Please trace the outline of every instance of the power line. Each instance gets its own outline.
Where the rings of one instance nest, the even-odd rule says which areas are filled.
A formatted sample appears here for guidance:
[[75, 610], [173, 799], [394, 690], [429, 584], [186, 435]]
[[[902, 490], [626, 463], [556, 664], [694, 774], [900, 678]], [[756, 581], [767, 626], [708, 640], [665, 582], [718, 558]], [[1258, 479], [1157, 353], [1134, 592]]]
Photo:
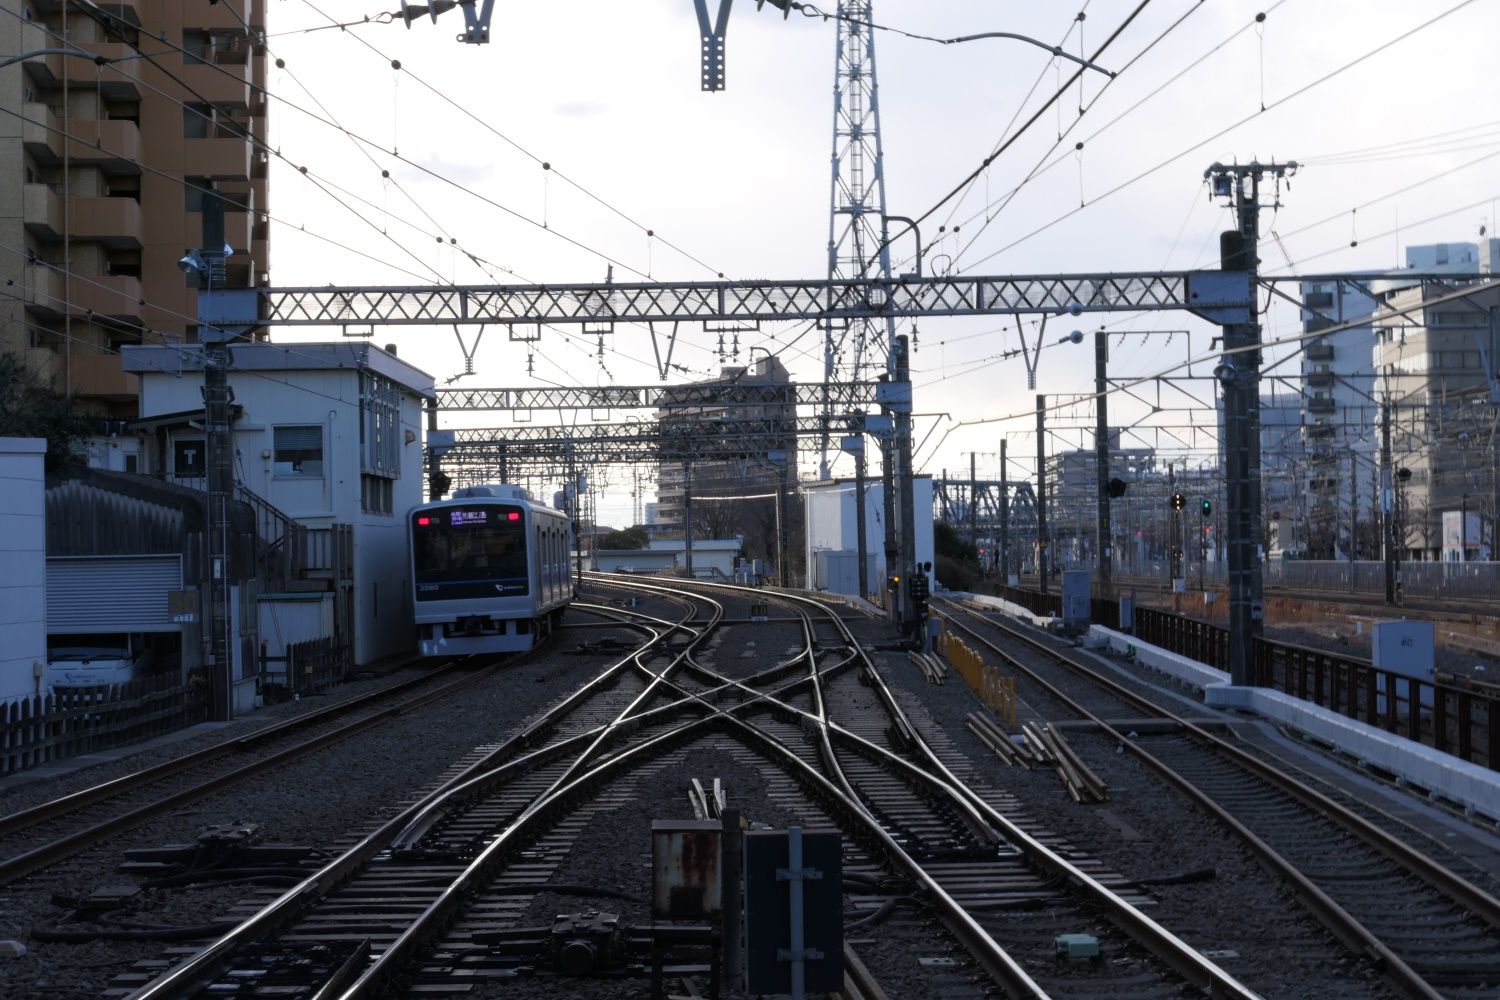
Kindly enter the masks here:
[[1350, 61], [1253, 112], [1141, 172], [979, 259], [970, 266], [976, 267], [1026, 242], [1086, 209], [1122, 191], [1256, 118], [1297, 98], [1401, 42], [1408, 39], [1477, 1], [1462, 0], [1458, 4], [1385, 42]]

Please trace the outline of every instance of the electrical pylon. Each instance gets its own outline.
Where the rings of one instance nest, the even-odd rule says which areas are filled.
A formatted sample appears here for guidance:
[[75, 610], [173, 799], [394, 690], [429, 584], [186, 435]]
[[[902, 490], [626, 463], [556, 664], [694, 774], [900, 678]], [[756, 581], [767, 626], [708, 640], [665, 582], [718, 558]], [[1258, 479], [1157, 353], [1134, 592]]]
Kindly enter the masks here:
[[[871, 2], [855, 0], [838, 4], [828, 260], [829, 279], [892, 276], [885, 211], [886, 198], [873, 30]], [[895, 334], [894, 318], [825, 322], [825, 381], [836, 382], [846, 376], [855, 379], [868, 375], [866, 353], [873, 344], [882, 347], [878, 363], [884, 365]], [[829, 439], [826, 434], [821, 441], [820, 476], [826, 479], [829, 474]]]

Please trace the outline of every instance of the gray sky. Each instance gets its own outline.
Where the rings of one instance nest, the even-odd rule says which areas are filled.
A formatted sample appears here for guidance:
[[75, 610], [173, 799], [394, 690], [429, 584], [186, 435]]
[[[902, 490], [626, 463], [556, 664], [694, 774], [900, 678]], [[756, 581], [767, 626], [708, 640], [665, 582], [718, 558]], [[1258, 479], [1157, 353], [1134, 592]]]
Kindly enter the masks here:
[[[458, 45], [459, 11], [431, 21], [299, 33], [329, 21], [302, 0], [271, 5], [272, 91], [378, 144], [365, 147], [292, 109], [273, 106], [271, 143], [358, 211], [363, 220], [284, 162], [272, 166], [274, 285], [603, 280], [611, 258], [617, 279], [821, 278], [826, 270], [835, 24], [735, 3], [728, 34], [727, 91], [699, 91], [697, 25], [690, 0], [521, 4], [498, 0], [490, 46]], [[1213, 267], [1226, 214], [1203, 190], [1203, 169], [1214, 160], [1296, 159], [1306, 164], [1263, 227], [1285, 238], [1261, 250], [1265, 269], [1296, 273], [1395, 266], [1403, 244], [1476, 239], [1481, 223], [1494, 227], [1500, 180], [1500, 119], [1489, 100], [1500, 0], [1154, 0], [1098, 61], [1123, 73], [1106, 88], [1097, 74], [1076, 88], [927, 225], [928, 265], [974, 275]], [[889, 213], [923, 214], [988, 156], [1020, 109], [1023, 121], [1060, 83], [1049, 53], [999, 39], [946, 47], [881, 31], [876, 38]], [[1019, 470], [1029, 470], [1033, 419], [995, 420], [1032, 409], [1022, 362], [989, 360], [1018, 343], [1014, 322], [936, 319], [921, 324], [913, 363], [917, 411], [949, 413], [918, 458], [926, 471], [968, 469], [967, 451], [978, 450], [981, 474], [995, 474], [998, 436], [1009, 430]], [[1012, 31], [1079, 49], [1077, 13], [1091, 54], [1139, 0], [1090, 0], [1086, 3], [876, 0], [876, 22], [934, 37]], [[602, 368], [592, 342], [549, 332], [536, 348], [536, 377], [542, 381], [593, 384], [657, 382], [645, 337], [626, 328], [607, 338]], [[1206, 353], [1213, 328], [1179, 314], [1110, 317], [1113, 375], [1148, 374], [1187, 356], [1189, 338], [1131, 334], [1191, 327], [1191, 353]], [[527, 385], [526, 348], [489, 331], [462, 386]], [[376, 333], [442, 381], [463, 369], [452, 329]], [[1093, 382], [1090, 346], [1044, 350], [1036, 388], [1049, 394], [1087, 391]], [[791, 324], [747, 338], [778, 351], [799, 378], [820, 373], [820, 345], [813, 334], [786, 350]], [[717, 369], [716, 337], [690, 330], [676, 357], [701, 377]], [[1266, 335], [1293, 331], [1295, 309], [1272, 306]], [[627, 520], [629, 499], [616, 494], [600, 508], [602, 521]], [[1099, 324], [1087, 317], [1049, 323], [1048, 338]], [[1112, 406], [1112, 424], [1135, 420], [1145, 405], [1122, 400]], [[1059, 157], [998, 212], [996, 207], [1032, 170]], [[482, 268], [433, 237], [438, 232], [484, 260]], [[316, 3], [337, 18], [354, 18], [355, 5]], [[1397, 42], [1406, 32], [1456, 6], [1456, 12]], [[275, 333], [277, 340], [326, 339], [329, 334]], [[1091, 422], [1084, 408], [1058, 425]], [[1047, 152], [1071, 125], [1060, 152]]]

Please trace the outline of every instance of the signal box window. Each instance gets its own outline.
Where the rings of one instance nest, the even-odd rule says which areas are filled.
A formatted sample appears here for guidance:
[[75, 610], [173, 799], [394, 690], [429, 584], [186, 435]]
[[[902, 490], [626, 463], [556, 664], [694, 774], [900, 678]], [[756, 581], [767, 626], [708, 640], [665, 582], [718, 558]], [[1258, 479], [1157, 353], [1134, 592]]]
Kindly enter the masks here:
[[279, 426], [274, 428], [273, 476], [280, 477], [322, 478], [323, 474], [323, 451], [322, 428], [317, 425]]

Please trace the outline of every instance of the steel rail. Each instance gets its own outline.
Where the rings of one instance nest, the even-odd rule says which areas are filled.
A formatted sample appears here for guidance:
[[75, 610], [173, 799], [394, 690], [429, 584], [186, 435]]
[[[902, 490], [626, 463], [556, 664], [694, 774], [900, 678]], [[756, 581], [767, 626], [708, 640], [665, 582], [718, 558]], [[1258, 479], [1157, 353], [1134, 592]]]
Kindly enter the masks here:
[[[54, 839], [41, 846], [0, 861], [0, 885], [4, 885], [90, 847], [116, 833], [159, 816], [165, 810], [223, 790], [267, 770], [306, 755], [462, 689], [519, 659], [514, 656], [494, 663], [450, 683], [405, 700], [201, 782]], [[300, 729], [429, 681], [433, 675], [427, 675], [292, 719], [81, 791], [6, 818], [6, 824], [17, 820], [19, 829], [74, 812], [218, 758], [245, 751], [271, 739]], [[456, 663], [442, 669], [456, 669]]]
[[339, 1000], [362, 1000], [377, 995], [415, 948], [437, 931], [435, 927], [461, 906], [472, 889], [498, 861], [503, 850], [523, 833], [527, 825], [634, 759], [672, 745], [696, 731], [720, 722], [728, 723], [775, 756], [783, 757], [788, 766], [832, 798], [853, 806], [848, 811], [914, 881], [919, 882], [932, 894], [932, 898], [962, 926], [967, 945], [969, 939], [988, 942], [991, 954], [1012, 971], [1001, 982], [1018, 984], [1011, 994], [1019, 998], [1044, 998], [1048, 995], [989, 936], [987, 932], [857, 803], [849, 803], [841, 790], [787, 747], [732, 714], [747, 706], [740, 703], [625, 748], [537, 802], [498, 834], [432, 904], [340, 995]]
[[55, 818], [176, 773], [191, 766], [245, 750], [262, 741], [315, 724], [326, 718], [393, 694], [398, 694], [457, 668], [465, 659], [458, 659], [435, 668], [426, 674], [380, 690], [345, 699], [314, 711], [262, 727], [246, 734], [49, 801], [36, 806], [0, 817], [0, 837], [8, 836], [38, 823]]
[[[1123, 929], [1185, 978], [1218, 997], [1255, 998], [1257, 994], [1097, 880], [1025, 832], [952, 774], [915, 730], [859, 642], [836, 612], [818, 600], [799, 595], [697, 581], [690, 585], [771, 599], [786, 606], [811, 606], [826, 614], [861, 664], [864, 676], [879, 692], [888, 712], [934, 771], [930, 773], [830, 722], [828, 728], [896, 763], [957, 798], [961, 796], [1033, 860], [1084, 887], [1116, 917]], [[787, 709], [803, 717], [811, 717], [806, 711], [787, 705]], [[974, 955], [994, 975], [981, 950]], [[644, 590], [652, 585], [631, 581], [631, 585]], [[999, 949], [986, 932], [983, 939]], [[999, 981], [1006, 982], [1004, 975], [996, 975]]]
[[[532, 740], [626, 670], [631, 658], [640, 650], [635, 650], [613, 663], [527, 727], [460, 772], [429, 795], [399, 811], [339, 856], [256, 912], [232, 930], [129, 995], [128, 1000], [157, 1000], [185, 995], [199, 988], [234, 950], [264, 937], [297, 917], [317, 901], [329, 895], [369, 861], [388, 848], [431, 799], [494, 769], [497, 763], [529, 746]], [[659, 640], [653, 636], [641, 649], [648, 648]]]
[[[1371, 958], [1392, 983], [1411, 996], [1436, 999], [1443, 996], [1379, 938], [1272, 847], [1197, 786], [1026, 666], [971, 628], [945, 613], [942, 617], [978, 641], [1109, 736], [1231, 830], [1271, 869], [1283, 877], [1318, 919], [1346, 946]], [[1421, 879], [1495, 926], [1500, 928], [1500, 900], [1399, 841], [1336, 802], [1202, 728], [1012, 628], [957, 605], [952, 605], [966, 614], [1020, 640], [1151, 715], [1173, 722], [1193, 737], [1320, 813], [1333, 819]]]

